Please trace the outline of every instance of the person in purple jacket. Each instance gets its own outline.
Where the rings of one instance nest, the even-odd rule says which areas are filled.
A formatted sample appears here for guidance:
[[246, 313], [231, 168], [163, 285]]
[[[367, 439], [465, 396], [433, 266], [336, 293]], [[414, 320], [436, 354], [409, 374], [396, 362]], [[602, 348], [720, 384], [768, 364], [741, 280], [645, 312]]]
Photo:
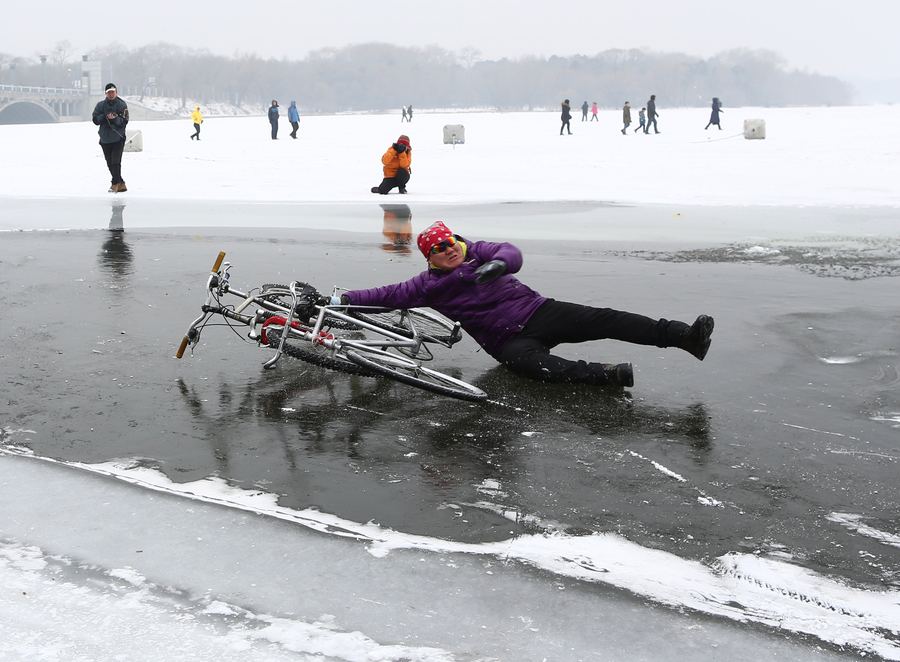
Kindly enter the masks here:
[[633, 371], [631, 363], [611, 364], [569, 360], [550, 353], [560, 343], [575, 343], [601, 339], [615, 339], [638, 344], [681, 348], [702, 361], [710, 346], [714, 322], [710, 316], [700, 315], [692, 326], [680, 321], [655, 320], [638, 314], [559, 301], [542, 296], [512, 276], [522, 268], [522, 253], [510, 243], [472, 242], [453, 233], [439, 220], [418, 235], [418, 247], [428, 262], [428, 269], [408, 281], [371, 289], [349, 291], [331, 303], [404, 308], [428, 306], [460, 324], [491, 356], [519, 375], [544, 382], [633, 387]]

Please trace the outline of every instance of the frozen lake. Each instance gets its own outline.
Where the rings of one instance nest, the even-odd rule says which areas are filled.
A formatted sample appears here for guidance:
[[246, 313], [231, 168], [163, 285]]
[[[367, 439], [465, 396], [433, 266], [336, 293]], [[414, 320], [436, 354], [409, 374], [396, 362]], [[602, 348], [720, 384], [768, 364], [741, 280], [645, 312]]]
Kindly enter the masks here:
[[[898, 437], [897, 209], [889, 206], [764, 206], [611, 201], [528, 200], [525, 180], [472, 205], [423, 194], [331, 202], [176, 199], [136, 192], [127, 196], [39, 196], [29, 194], [3, 200], [0, 277], [4, 292], [3, 410], [0, 427], [0, 575], [9, 590], [0, 603], [0, 650], [11, 659], [44, 659], [436, 660], [655, 660], [858, 659], [900, 659]], [[266, 372], [260, 366], [269, 355], [224, 328], [208, 328], [194, 356], [173, 359], [178, 342], [203, 300], [204, 277], [219, 250], [226, 250], [237, 288], [300, 279], [319, 286], [364, 287], [407, 279], [423, 267], [392, 218], [406, 204], [415, 233], [438, 217], [469, 239], [510, 239], [526, 254], [521, 279], [547, 296], [682, 320], [707, 312], [717, 320], [712, 349], [702, 364], [684, 353], [606, 341], [567, 347], [565, 356], [635, 363], [635, 387], [626, 392], [534, 384], [512, 376], [467, 338], [437, 362], [490, 393], [488, 403], [460, 403], [380, 380], [343, 376], [289, 360]]]

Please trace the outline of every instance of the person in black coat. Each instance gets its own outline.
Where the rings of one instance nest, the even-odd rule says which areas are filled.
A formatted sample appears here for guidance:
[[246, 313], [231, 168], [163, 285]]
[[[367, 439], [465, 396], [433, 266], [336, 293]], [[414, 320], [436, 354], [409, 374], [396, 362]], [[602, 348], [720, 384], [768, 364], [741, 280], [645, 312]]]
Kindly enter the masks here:
[[109, 192], [125, 192], [127, 189], [121, 175], [121, 162], [126, 140], [126, 128], [129, 118], [127, 104], [117, 96], [117, 87], [110, 82], [105, 88], [106, 98], [97, 103], [92, 114], [92, 122], [99, 127], [100, 144], [104, 154], [108, 168], [112, 178]]
[[648, 135], [651, 123], [656, 134], [660, 133], [658, 130], [656, 120], [658, 113], [656, 112], [655, 95], [651, 95], [650, 99], [647, 103], [646, 110], [647, 108], [647, 122], [644, 131]]
[[714, 96], [711, 108], [712, 108], [710, 120], [704, 130], [708, 129], [710, 125], [714, 125], [718, 126], [719, 130], [723, 130], [720, 124], [719, 112], [724, 112], [721, 108], [721, 104], [718, 98]]
[[276, 140], [277, 138], [279, 115], [278, 105], [276, 100], [273, 100], [268, 112], [268, 118], [271, 125], [271, 139]]
[[563, 135], [563, 130], [567, 129], [569, 135], [573, 135], [570, 128], [571, 113], [570, 112], [570, 103], [567, 98], [562, 104], [562, 112], [561, 114], [562, 124], [560, 132], [560, 135]]

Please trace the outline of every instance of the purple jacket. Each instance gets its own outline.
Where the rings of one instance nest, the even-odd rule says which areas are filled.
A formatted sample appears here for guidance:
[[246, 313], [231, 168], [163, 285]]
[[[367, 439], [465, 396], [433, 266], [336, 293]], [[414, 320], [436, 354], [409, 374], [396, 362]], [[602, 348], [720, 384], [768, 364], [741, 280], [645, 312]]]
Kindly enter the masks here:
[[[458, 322], [490, 355], [497, 358], [506, 342], [521, 330], [533, 314], [547, 299], [525, 285], [511, 275], [519, 271], [523, 261], [521, 252], [509, 243], [477, 242], [470, 244], [462, 237], [457, 237], [467, 248], [463, 263], [450, 272], [431, 268], [404, 282], [366, 290], [356, 290], [345, 293], [351, 304], [397, 308], [430, 307], [449, 318]], [[508, 272], [491, 283], [476, 285], [474, 271], [481, 265], [494, 259], [503, 260], [508, 266]]]

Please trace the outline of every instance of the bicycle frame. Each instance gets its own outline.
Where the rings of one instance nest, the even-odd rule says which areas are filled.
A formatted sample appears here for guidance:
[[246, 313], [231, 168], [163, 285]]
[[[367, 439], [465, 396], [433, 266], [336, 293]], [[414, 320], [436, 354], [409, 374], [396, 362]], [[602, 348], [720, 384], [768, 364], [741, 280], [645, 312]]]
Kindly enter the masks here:
[[[281, 334], [281, 340], [273, 356], [262, 365], [267, 369], [273, 369], [283, 354], [286, 340], [292, 338], [310, 343], [314, 347], [320, 348], [347, 362], [346, 351], [353, 350], [368, 352], [375, 350], [383, 352], [390, 348], [401, 350], [404, 355], [420, 361], [433, 359], [431, 352], [424, 346], [424, 342], [432, 342], [449, 347], [462, 336], [457, 322], [453, 328], [450, 341], [446, 342], [432, 338], [423, 338], [418, 332], [414, 318], [409, 315], [408, 320], [412, 338], [349, 315], [349, 311], [374, 312], [384, 308], [366, 306], [310, 304], [316, 313], [316, 322], [310, 327], [295, 322], [295, 314], [301, 304], [302, 293], [298, 293], [299, 282], [292, 282], [287, 293], [277, 289], [255, 294], [234, 289], [229, 282], [231, 264], [223, 261], [225, 254], [221, 252], [206, 283], [207, 299], [201, 309], [204, 313], [191, 323], [175, 357], [181, 358], [188, 345], [197, 345], [200, 335], [200, 330], [211, 317], [217, 314], [249, 326], [248, 338], [262, 345], [262, 335], [257, 327], [269, 317], [264, 313], [280, 313], [286, 317], [282, 327], [288, 331]], [[335, 319], [378, 336], [374, 338], [355, 339], [338, 337], [324, 331]], [[227, 293], [244, 300], [233, 309], [221, 305], [221, 298]], [[270, 300], [266, 296], [289, 293], [292, 301], [290, 307]], [[243, 310], [254, 304], [261, 306], [253, 315], [242, 314]], [[336, 287], [332, 291], [336, 293], [341, 289]]]

